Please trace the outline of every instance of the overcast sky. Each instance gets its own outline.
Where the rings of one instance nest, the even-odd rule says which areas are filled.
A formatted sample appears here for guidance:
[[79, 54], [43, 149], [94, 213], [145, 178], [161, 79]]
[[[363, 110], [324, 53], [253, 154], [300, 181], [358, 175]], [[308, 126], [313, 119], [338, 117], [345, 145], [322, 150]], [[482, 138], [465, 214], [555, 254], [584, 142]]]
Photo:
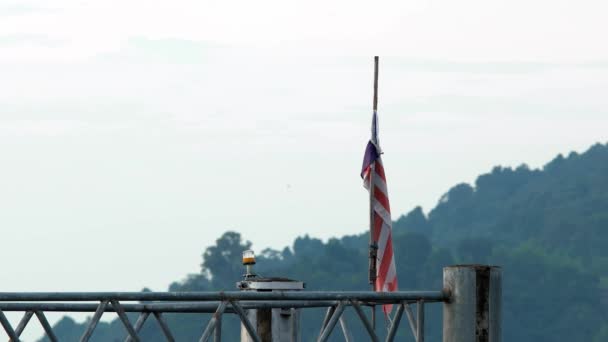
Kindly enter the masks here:
[[164, 291], [169, 283], [198, 270], [202, 251], [227, 229], [239, 230], [259, 251], [267, 246], [282, 248], [304, 233], [325, 239], [366, 230], [368, 198], [358, 176], [371, 118], [373, 54], [381, 55], [379, 114], [381, 139], [394, 219], [421, 204], [427, 213], [445, 191], [458, 182], [470, 182], [496, 165], [539, 167], [559, 153], [582, 151], [595, 142], [605, 142], [608, 123], [608, 46], [605, 42], [607, 4], [603, 1], [453, 1], [441, 0], [392, 2], [292, 0], [248, 1], [0, 1], [0, 226], [2, 237], [1, 291], [58, 290], [138, 290], [145, 286]]

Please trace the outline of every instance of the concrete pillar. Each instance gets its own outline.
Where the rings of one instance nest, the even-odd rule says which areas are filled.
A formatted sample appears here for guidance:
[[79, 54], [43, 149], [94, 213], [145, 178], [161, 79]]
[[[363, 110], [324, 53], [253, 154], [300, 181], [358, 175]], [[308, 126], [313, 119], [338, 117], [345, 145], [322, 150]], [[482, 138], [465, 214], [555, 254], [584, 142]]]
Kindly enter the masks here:
[[456, 265], [443, 268], [443, 275], [444, 290], [450, 295], [450, 301], [443, 304], [443, 342], [501, 342], [501, 299], [502, 295], [501, 284], [501, 268], [496, 266], [480, 265]]
[[[300, 310], [292, 308], [276, 308], [274, 309], [254, 309], [246, 310], [247, 316], [257, 332], [262, 342], [300, 342]], [[304, 283], [302, 282], [283, 278], [263, 278], [255, 277], [237, 283], [238, 288], [245, 291], [299, 291], [304, 289]], [[241, 342], [253, 342], [244, 326], [241, 323]]]

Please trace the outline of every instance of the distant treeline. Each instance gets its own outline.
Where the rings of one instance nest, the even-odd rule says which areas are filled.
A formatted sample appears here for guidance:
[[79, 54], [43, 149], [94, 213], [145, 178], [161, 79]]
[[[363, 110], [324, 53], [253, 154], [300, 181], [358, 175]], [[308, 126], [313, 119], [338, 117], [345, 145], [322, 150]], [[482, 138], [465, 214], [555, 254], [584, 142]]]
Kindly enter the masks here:
[[[440, 289], [442, 285], [442, 267], [456, 263], [474, 263], [495, 264], [503, 267], [503, 340], [508, 341], [533, 342], [576, 341], [608, 341], [608, 233], [608, 145], [596, 144], [583, 154], [572, 153], [566, 157], [560, 155], [539, 170], [531, 170], [525, 164], [515, 169], [496, 167], [490, 173], [479, 176], [474, 185], [459, 184], [450, 189], [427, 215], [418, 207], [394, 222], [394, 246], [400, 289]], [[291, 247], [280, 250], [267, 249], [260, 253], [257, 271], [264, 275], [278, 275], [306, 281], [308, 290], [367, 290], [367, 232], [325, 242], [308, 236], [298, 237]], [[242, 251], [252, 246], [236, 232], [227, 232], [203, 252], [200, 273], [188, 275], [184, 280], [171, 284], [169, 291], [193, 291], [232, 290], [243, 272], [240, 257]], [[200, 337], [208, 316], [186, 314], [166, 315], [178, 341], [195, 341]], [[126, 335], [120, 321], [99, 324], [93, 341], [122, 341]], [[429, 305], [426, 322], [427, 340], [441, 341], [441, 304]], [[55, 327], [59, 340], [76, 341], [85, 327], [66, 316]], [[322, 318], [320, 311], [305, 311], [303, 318], [303, 341], [314, 341]], [[163, 341], [162, 335], [154, 323], [147, 322], [142, 331], [142, 341]], [[224, 337], [226, 341], [239, 341], [238, 321], [225, 318]], [[399, 340], [413, 341], [406, 325], [402, 325]], [[350, 321], [350, 328], [364, 335], [359, 323], [354, 317]], [[342, 336], [336, 330], [336, 340]]]

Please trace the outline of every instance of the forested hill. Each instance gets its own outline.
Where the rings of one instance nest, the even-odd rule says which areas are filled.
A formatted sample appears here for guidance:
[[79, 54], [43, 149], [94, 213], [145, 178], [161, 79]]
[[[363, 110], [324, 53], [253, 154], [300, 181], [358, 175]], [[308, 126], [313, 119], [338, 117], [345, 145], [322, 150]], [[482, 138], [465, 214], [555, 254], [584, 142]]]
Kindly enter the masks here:
[[[608, 341], [608, 301], [603, 294], [608, 290], [608, 145], [596, 144], [582, 154], [571, 153], [566, 157], [559, 155], [541, 169], [533, 170], [524, 165], [514, 168], [495, 167], [490, 173], [479, 176], [474, 185], [458, 184], [442, 196], [435, 208], [425, 215], [420, 207], [394, 221], [394, 249], [401, 289], [440, 289], [442, 267], [454, 263], [485, 263], [502, 265], [504, 284], [503, 337], [505, 341]], [[360, 290], [369, 288], [366, 281], [367, 233], [323, 241], [307, 236], [297, 238], [293, 245], [282, 250], [265, 249], [261, 254], [257, 268], [261, 274], [286, 276], [306, 281], [308, 289]], [[233, 289], [235, 281], [241, 276], [240, 253], [252, 245], [235, 232], [227, 232], [203, 252], [201, 271], [171, 285], [169, 291], [184, 291]], [[169, 316], [168, 320], [180, 341], [198, 340], [208, 317], [196, 315]], [[93, 337], [94, 341], [118, 341], [124, 339], [125, 333], [119, 321], [101, 324]], [[426, 322], [428, 341], [441, 341], [441, 305], [430, 305]], [[56, 325], [60, 340], [76, 341], [85, 327], [66, 317]], [[322, 317], [320, 313], [307, 312], [303, 319], [303, 341], [313, 341]], [[142, 332], [142, 341], [163, 341], [162, 336], [154, 324], [147, 323]], [[227, 341], [238, 341], [238, 329], [226, 329], [224, 336]], [[398, 340], [411, 340], [411, 333], [403, 328]], [[227, 319], [225, 324], [237, 327], [237, 321]]]
[[[466, 238], [489, 239], [512, 246], [525, 241], [532, 241], [553, 252], [563, 253], [576, 257], [586, 264], [603, 261], [596, 257], [608, 258], [608, 171], [608, 146], [597, 144], [582, 154], [572, 153], [566, 158], [560, 155], [547, 164], [542, 170], [532, 170], [523, 165], [515, 169], [496, 167], [490, 173], [479, 176], [474, 185], [460, 184], [449, 190], [429, 214], [427, 220], [422, 219], [421, 225], [432, 232], [433, 241], [445, 245]], [[602, 269], [608, 270], [608, 263], [604, 263]]]

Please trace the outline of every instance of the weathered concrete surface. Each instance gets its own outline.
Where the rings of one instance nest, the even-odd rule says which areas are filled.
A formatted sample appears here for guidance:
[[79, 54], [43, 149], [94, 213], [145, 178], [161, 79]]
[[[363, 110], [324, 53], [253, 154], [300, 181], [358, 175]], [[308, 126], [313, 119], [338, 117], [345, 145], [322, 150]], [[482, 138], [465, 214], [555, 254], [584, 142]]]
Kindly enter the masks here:
[[[249, 319], [260, 338], [261, 342], [300, 342], [300, 311], [297, 309], [267, 308], [263, 309], [253, 309], [247, 310], [247, 315]], [[304, 289], [304, 283], [283, 278], [253, 278], [237, 283], [237, 287], [244, 291], [273, 292], [296, 291], [300, 291]], [[244, 326], [242, 324], [241, 329], [241, 342], [251, 342], [255, 341], [249, 335]]]
[[443, 331], [443, 342], [501, 342], [501, 300], [502, 295], [501, 280], [501, 267], [482, 265], [456, 265], [444, 268], [444, 289], [450, 296], [450, 301], [444, 304]]

